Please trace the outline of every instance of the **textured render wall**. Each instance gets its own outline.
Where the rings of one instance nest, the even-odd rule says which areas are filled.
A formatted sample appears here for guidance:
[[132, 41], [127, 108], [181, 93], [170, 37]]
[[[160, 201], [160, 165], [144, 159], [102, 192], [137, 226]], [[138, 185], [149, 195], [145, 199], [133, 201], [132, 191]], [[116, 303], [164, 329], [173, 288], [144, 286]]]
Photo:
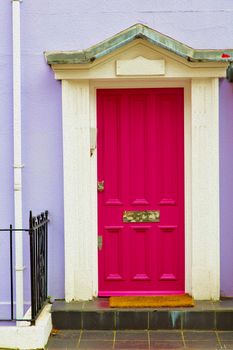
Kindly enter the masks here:
[[24, 38], [27, 51], [40, 53], [39, 49], [83, 49], [116, 33], [138, 22], [143, 23], [163, 33], [171, 36], [180, 41], [197, 48], [216, 48], [233, 47], [233, 30], [232, 26], [233, 6], [233, 2], [228, 0], [208, 0], [204, 1], [198, 0], [168, 0], [164, 1], [158, 0], [95, 0], [91, 1], [83, 0], [33, 0], [35, 1], [24, 0], [22, 5], [24, 24], [24, 34], [27, 34]]
[[221, 235], [221, 294], [227, 296], [233, 296], [233, 253], [232, 255], [233, 247], [233, 214], [232, 216], [233, 208], [233, 84], [228, 83], [225, 79], [220, 82], [220, 116], [221, 114], [220, 123], [220, 189], [221, 193], [220, 195]]
[[[49, 268], [50, 275], [49, 286], [49, 294], [59, 297], [64, 296], [63, 212], [62, 144], [61, 95], [60, 82], [55, 81], [52, 72], [43, 59], [43, 50], [65, 50], [86, 48], [138, 22], [143, 23], [159, 31], [196, 48], [233, 48], [233, 2], [228, 0], [205, 0], [166, 1], [156, 0], [95, 0], [91, 1], [83, 0], [23, 0], [21, 6], [22, 36], [22, 89], [23, 97], [22, 102], [23, 162], [25, 166], [23, 173], [23, 183], [24, 189], [23, 196], [25, 219], [27, 225], [28, 212], [30, 208], [37, 212], [46, 208], [50, 211], [51, 222], [49, 243], [50, 247]], [[3, 186], [0, 204], [1, 225], [12, 221], [12, 144], [9, 139], [12, 129], [11, 66], [11, 0], [3, 0], [0, 6], [0, 22], [4, 29], [0, 31], [0, 61], [2, 82], [0, 86], [1, 136], [1, 163], [0, 182]], [[225, 280], [222, 280], [222, 290], [226, 290]], [[222, 258], [222, 267], [225, 260], [223, 253]], [[225, 246], [228, 238], [224, 236]]]

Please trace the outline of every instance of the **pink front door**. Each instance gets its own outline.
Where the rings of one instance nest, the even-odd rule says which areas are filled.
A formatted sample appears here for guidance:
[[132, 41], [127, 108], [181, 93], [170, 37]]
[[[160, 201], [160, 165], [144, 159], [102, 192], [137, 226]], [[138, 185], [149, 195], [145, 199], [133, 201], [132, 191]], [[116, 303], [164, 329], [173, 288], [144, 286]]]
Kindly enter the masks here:
[[[183, 88], [151, 88], [149, 89], [103, 89], [97, 90], [98, 166], [98, 180], [101, 185], [98, 192], [98, 223], [99, 247], [99, 296], [126, 295], [178, 294], [184, 292], [184, 125]], [[143, 222], [124, 222], [122, 214], [126, 211], [155, 211], [160, 211], [160, 222], [154, 222], [147, 220]]]

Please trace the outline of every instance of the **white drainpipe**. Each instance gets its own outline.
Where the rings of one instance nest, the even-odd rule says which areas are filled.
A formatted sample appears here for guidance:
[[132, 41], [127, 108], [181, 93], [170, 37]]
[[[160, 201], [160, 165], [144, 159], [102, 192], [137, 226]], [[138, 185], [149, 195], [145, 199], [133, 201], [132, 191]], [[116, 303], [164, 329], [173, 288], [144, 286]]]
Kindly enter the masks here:
[[[13, 35], [13, 122], [14, 144], [14, 208], [15, 228], [19, 229], [23, 227], [22, 224], [22, 178], [21, 174], [22, 170], [21, 153], [21, 67], [20, 28], [20, 4], [21, 0], [12, 0], [12, 13]], [[23, 234], [19, 231], [15, 233], [15, 258], [16, 280], [15, 284], [16, 296], [16, 319], [23, 319], [24, 309], [23, 280], [23, 272], [24, 268], [23, 263]]]

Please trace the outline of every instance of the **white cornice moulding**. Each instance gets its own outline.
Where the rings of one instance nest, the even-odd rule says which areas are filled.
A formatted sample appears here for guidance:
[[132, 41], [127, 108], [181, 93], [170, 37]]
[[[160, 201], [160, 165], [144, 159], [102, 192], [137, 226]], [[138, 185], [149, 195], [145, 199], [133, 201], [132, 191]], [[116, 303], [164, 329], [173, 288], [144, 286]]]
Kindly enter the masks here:
[[165, 75], [165, 61], [163, 60], [154, 60], [148, 59], [142, 56], [141, 56], [136, 57], [136, 58], [128, 60], [117, 60], [116, 63], [116, 75]]

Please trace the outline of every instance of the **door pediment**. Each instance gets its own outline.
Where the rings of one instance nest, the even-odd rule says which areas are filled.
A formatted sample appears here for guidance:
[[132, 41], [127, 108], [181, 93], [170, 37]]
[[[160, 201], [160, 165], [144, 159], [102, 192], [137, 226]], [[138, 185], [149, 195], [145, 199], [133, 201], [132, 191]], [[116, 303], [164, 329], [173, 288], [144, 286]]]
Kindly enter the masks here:
[[[82, 51], [65, 51], [46, 52], [45, 57], [48, 64], [52, 66], [56, 79], [120, 79], [125, 76], [136, 77], [144, 77], [183, 78], [220, 77], [225, 77], [226, 73], [226, 69], [233, 56], [233, 50], [196, 50], [141, 24], [137, 24], [122, 32], [92, 47]], [[118, 68], [124, 65], [123, 74], [118, 74], [123, 72]], [[127, 64], [120, 61], [128, 61]]]

